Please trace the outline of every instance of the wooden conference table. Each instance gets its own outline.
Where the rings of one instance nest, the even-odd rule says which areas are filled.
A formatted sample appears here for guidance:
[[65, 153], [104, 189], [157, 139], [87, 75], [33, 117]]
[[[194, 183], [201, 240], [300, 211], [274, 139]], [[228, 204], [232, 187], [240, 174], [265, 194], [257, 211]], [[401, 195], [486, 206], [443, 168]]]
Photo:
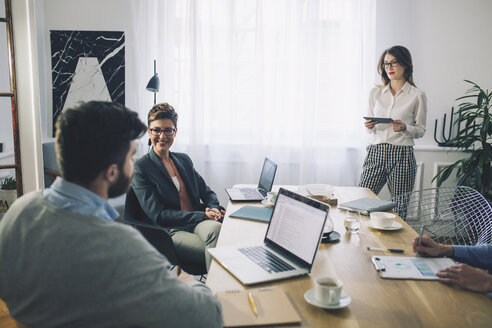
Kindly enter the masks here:
[[[342, 235], [340, 241], [333, 244], [321, 244], [311, 274], [307, 276], [245, 287], [214, 260], [210, 268], [206, 284], [214, 291], [254, 289], [269, 286], [281, 288], [286, 292], [302, 319], [301, 327], [490, 327], [492, 323], [492, 300], [485, 295], [447, 286], [436, 281], [380, 279], [370, 259], [372, 255], [395, 255], [395, 253], [367, 251], [366, 246], [404, 249], [404, 256], [415, 256], [411, 246], [413, 240], [418, 234], [400, 218], [396, 219], [404, 225], [402, 229], [395, 231], [380, 231], [369, 228], [366, 224], [369, 217], [361, 215], [361, 228], [359, 234], [347, 234], [343, 226], [344, 211], [332, 206], [330, 212], [336, 231]], [[314, 279], [324, 276], [336, 276], [344, 282], [343, 290], [352, 298], [351, 304], [346, 308], [335, 310], [325, 310], [308, 304], [304, 299], [304, 293], [314, 287]], [[217, 246], [262, 243], [268, 224], [252, 221], [225, 217]], [[339, 203], [365, 197], [377, 198], [369, 189], [355, 187], [337, 187], [335, 193]], [[244, 203], [230, 203], [227, 208], [227, 214], [239, 209]], [[288, 185], [286, 188], [295, 191], [297, 187]]]

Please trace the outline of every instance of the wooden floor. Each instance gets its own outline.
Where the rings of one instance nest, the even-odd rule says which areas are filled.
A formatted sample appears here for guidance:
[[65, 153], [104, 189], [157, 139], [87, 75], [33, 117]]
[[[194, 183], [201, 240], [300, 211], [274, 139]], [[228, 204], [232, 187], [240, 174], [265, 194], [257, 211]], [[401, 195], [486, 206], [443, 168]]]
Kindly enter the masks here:
[[10, 316], [7, 308], [5, 303], [0, 299], [0, 327], [3, 328], [17, 328], [17, 326], [15, 322]]

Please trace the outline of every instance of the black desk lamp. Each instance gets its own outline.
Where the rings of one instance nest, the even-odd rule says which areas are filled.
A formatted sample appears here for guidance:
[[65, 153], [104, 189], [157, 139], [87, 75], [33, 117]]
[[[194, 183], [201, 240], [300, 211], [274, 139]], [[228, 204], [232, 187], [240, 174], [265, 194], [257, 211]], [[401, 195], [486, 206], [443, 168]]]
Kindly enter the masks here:
[[149, 81], [145, 89], [154, 93], [154, 106], [156, 103], [156, 92], [159, 92], [160, 81], [158, 75], [158, 73], [156, 73], [156, 60], [154, 60], [154, 74]]

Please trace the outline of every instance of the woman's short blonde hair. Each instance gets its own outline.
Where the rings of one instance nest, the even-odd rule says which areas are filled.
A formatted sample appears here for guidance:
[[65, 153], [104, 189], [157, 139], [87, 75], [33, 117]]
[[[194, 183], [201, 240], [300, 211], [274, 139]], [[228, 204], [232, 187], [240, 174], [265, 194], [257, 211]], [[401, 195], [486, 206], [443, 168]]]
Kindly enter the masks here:
[[171, 120], [177, 129], [177, 125], [178, 115], [170, 104], [166, 103], [160, 103], [155, 105], [154, 105], [148, 114], [148, 126], [150, 126], [150, 123], [157, 120], [163, 119], [167, 119]]

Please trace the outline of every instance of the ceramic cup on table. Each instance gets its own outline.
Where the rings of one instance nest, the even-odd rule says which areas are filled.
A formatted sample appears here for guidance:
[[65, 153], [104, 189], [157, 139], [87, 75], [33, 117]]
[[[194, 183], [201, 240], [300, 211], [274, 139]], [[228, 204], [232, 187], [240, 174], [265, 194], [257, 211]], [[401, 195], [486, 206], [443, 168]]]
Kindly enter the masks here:
[[278, 193], [277, 192], [269, 191], [271, 192], [267, 192], [266, 199], [266, 203], [269, 205], [274, 205], [276, 201]]
[[343, 282], [339, 279], [331, 277], [323, 277], [315, 279], [315, 283], [314, 292], [316, 301], [326, 305], [330, 305], [339, 303], [342, 290], [343, 286]]
[[370, 217], [372, 225], [377, 228], [387, 228], [391, 227], [394, 223], [396, 218], [395, 214], [384, 212], [372, 212], [371, 214], [370, 212]]
[[330, 185], [320, 184], [309, 184], [305, 186], [306, 191], [309, 197], [322, 202], [329, 203], [331, 196], [332, 196], [335, 189], [334, 186]]

